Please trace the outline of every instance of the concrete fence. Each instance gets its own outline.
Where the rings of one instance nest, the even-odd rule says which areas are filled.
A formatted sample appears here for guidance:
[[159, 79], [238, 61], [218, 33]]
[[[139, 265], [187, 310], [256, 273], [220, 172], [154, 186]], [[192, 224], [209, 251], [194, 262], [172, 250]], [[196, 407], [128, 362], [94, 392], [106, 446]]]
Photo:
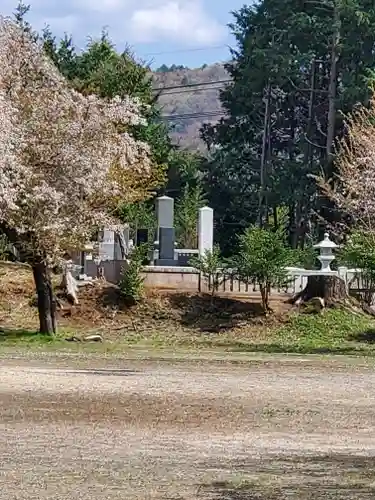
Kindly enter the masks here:
[[[149, 288], [190, 292], [209, 292], [212, 288], [212, 284], [201, 275], [196, 269], [189, 267], [145, 266], [142, 273], [145, 280], [145, 286]], [[288, 283], [283, 287], [271, 289], [271, 294], [280, 294], [293, 295], [299, 292], [306, 286], [309, 276], [320, 274], [319, 271], [308, 270], [294, 267], [287, 268], [289, 278]], [[356, 293], [368, 292], [372, 285], [365, 280], [360, 269], [349, 269], [345, 267], [341, 267], [336, 271], [325, 272], [324, 275], [338, 276], [344, 280], [351, 292]], [[236, 279], [227, 272], [222, 279], [218, 291], [220, 293], [240, 295], [246, 295], [259, 292], [259, 286], [253, 283]], [[128, 264], [124, 260], [102, 261], [99, 266], [106, 280], [111, 283], [118, 284], [121, 278], [122, 269]], [[86, 261], [84, 272], [88, 275], [94, 277], [98, 275], [98, 267], [94, 261]]]

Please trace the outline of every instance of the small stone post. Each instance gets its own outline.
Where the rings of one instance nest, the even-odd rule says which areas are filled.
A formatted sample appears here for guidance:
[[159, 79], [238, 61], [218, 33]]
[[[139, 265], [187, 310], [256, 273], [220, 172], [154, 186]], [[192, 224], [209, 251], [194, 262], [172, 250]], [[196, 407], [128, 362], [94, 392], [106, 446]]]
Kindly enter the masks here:
[[129, 252], [130, 231], [130, 229], [129, 224], [124, 228], [122, 236], [122, 240], [124, 248], [124, 254], [126, 254], [122, 257], [125, 259], [128, 256]]
[[206, 206], [199, 210], [198, 235], [198, 241], [199, 255], [204, 255], [207, 250], [212, 252], [213, 248], [213, 209]]

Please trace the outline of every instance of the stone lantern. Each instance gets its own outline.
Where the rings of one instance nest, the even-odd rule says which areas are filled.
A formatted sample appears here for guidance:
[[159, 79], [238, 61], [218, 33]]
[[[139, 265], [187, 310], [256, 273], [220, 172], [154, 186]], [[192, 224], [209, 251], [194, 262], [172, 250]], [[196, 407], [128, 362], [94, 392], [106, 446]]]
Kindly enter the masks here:
[[324, 233], [324, 239], [313, 247], [319, 249], [321, 254], [317, 257], [321, 264], [320, 272], [332, 272], [330, 265], [335, 258], [333, 251], [335, 249], [339, 246], [333, 242], [329, 238], [329, 233]]

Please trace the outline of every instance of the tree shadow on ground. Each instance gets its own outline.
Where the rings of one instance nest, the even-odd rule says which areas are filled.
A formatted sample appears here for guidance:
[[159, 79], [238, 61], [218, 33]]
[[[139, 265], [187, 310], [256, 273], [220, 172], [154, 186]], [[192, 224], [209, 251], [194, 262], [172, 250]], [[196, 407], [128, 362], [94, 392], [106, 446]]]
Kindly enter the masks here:
[[69, 305], [61, 311], [59, 311], [59, 315], [64, 318], [72, 318], [82, 324], [93, 324], [100, 323], [101, 320], [111, 318], [119, 312], [129, 312], [131, 308], [131, 304], [127, 303], [124, 300], [118, 287], [114, 286], [108, 286], [106, 283], [106, 286], [97, 286], [87, 287], [80, 291], [78, 304], [73, 306]]
[[84, 375], [107, 376], [113, 376], [124, 377], [139, 374], [139, 371], [134, 370], [120, 369], [81, 369], [77, 370], [67, 370], [63, 371], [67, 374]]
[[207, 294], [198, 294], [192, 295], [175, 293], [168, 296], [171, 308], [179, 310], [181, 323], [185, 326], [196, 328], [208, 333], [219, 333], [223, 331], [231, 329], [245, 322], [257, 320], [260, 322], [265, 320], [265, 315], [260, 303], [246, 301], [238, 299], [234, 299], [223, 297], [212, 297]]
[[9, 341], [17, 341], [22, 340], [33, 341], [33, 340], [37, 341], [41, 341], [50, 342], [52, 339], [52, 337], [48, 335], [44, 335], [34, 330], [18, 329], [14, 329], [10, 328], [0, 327], [0, 342]]
[[231, 352], [262, 352], [278, 354], [284, 353], [295, 354], [334, 354], [349, 355], [364, 352], [359, 349], [349, 346], [330, 346], [314, 347], [309, 344], [295, 344], [261, 343], [248, 343], [231, 339], [229, 342], [222, 341], [215, 339], [201, 340], [200, 345], [207, 347], [224, 347]]
[[117, 308], [120, 310], [126, 310], [130, 309], [131, 305], [130, 303], [125, 301], [121, 295], [120, 289], [114, 286], [108, 286], [101, 289], [99, 294], [97, 294], [95, 298], [96, 306], [99, 308]]
[[[345, 455], [347, 454], [334, 454], [336, 455], [276, 458], [253, 460], [249, 462], [238, 460], [230, 461], [230, 468], [237, 473], [237, 481], [227, 481], [215, 482], [200, 487], [198, 498], [210, 500], [325, 500], [369, 500], [375, 498], [375, 462], [372, 457]], [[219, 464], [210, 464], [213, 469], [217, 468]]]
[[86, 302], [91, 300], [94, 303], [97, 310], [106, 310], [115, 309], [124, 312], [130, 312], [132, 309], [143, 308], [149, 304], [151, 310], [153, 306], [152, 297], [147, 296], [147, 295], [137, 301], [125, 298], [118, 287], [114, 285], [108, 285], [97, 291], [93, 290], [91, 295], [90, 291], [83, 296], [84, 301]]
[[153, 323], [168, 322], [178, 323], [186, 328], [198, 329], [206, 333], [219, 333], [248, 322], [253, 324], [262, 323], [266, 319], [260, 303], [240, 299], [220, 297], [212, 297], [208, 294], [194, 294], [173, 292], [165, 293], [147, 291], [145, 298], [137, 304], [133, 304], [125, 300], [117, 286], [106, 286], [98, 290], [94, 288], [85, 290], [80, 297], [80, 303], [74, 315], [81, 314], [89, 317], [90, 310], [100, 311], [101, 315], [108, 315], [112, 311], [132, 314], [134, 318], [140, 318]]
[[375, 329], [369, 329], [362, 332], [350, 335], [348, 338], [349, 341], [353, 341], [368, 344], [375, 344]]

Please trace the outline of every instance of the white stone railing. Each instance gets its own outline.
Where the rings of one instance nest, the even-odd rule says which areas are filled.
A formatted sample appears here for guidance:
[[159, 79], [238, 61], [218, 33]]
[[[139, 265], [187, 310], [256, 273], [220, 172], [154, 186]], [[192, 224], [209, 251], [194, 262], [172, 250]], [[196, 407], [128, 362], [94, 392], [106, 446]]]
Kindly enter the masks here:
[[[361, 278], [362, 271], [359, 269], [352, 269], [345, 267], [341, 267], [337, 270], [326, 271], [314, 270], [308, 270], [303, 268], [293, 267], [287, 267], [286, 270], [290, 279], [284, 287], [275, 288], [270, 291], [274, 294], [283, 293], [293, 295], [302, 290], [307, 285], [308, 277], [317, 275], [332, 276], [337, 276], [344, 280], [348, 288], [354, 291], [363, 291], [367, 289], [367, 285]], [[224, 278], [219, 287], [219, 292], [238, 293], [255, 293], [259, 292], [259, 288], [258, 284], [248, 283], [245, 281], [236, 279], [231, 276], [231, 270], [224, 270]]]

